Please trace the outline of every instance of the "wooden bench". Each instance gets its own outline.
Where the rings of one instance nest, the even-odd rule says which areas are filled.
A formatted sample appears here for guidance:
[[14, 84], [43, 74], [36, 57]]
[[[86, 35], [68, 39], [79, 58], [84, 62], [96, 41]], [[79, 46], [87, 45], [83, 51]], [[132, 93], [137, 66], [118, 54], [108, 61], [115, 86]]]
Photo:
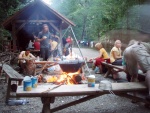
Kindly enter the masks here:
[[[123, 72], [125, 72], [127, 74], [124, 68], [123, 67], [123, 66], [112, 65], [112, 64], [106, 62], [102, 62], [102, 66], [103, 65], [108, 69], [105, 75], [104, 76], [104, 77], [108, 77], [111, 73], [112, 77], [114, 73]], [[144, 81], [145, 80], [145, 76], [144, 73], [138, 73], [138, 77], [139, 81]]]
[[[54, 89], [52, 89], [58, 85], [42, 84], [38, 84], [37, 88], [35, 88], [30, 91], [23, 91], [23, 86], [18, 86], [17, 91], [17, 96], [20, 97], [40, 97], [43, 104], [43, 108], [42, 113], [48, 113], [55, 112], [74, 105], [84, 102], [89, 100], [106, 94], [110, 94], [110, 91], [108, 90], [100, 90], [99, 88], [99, 84], [96, 84], [95, 87], [92, 88], [87, 86], [87, 84], [69, 85], [62, 85]], [[111, 83], [113, 92], [116, 96], [125, 97], [131, 99], [138, 100], [136, 101], [142, 102], [148, 105], [149, 107], [150, 103], [150, 102], [146, 101], [144, 98], [138, 97], [132, 94], [133, 93], [143, 91], [147, 91], [147, 88], [145, 84], [143, 83], [137, 82], [139, 83], [133, 82], [127, 83]], [[50, 104], [55, 102], [55, 97], [70, 96], [78, 96], [81, 95], [86, 95], [84, 97], [74, 101], [67, 103], [65, 103], [62, 105], [51, 109]]]
[[1, 65], [3, 64], [0, 64], [1, 70], [0, 69], [1, 73], [3, 70], [6, 74], [6, 79], [8, 83], [6, 97], [6, 103], [10, 97], [13, 98], [17, 96], [11, 95], [11, 82], [14, 81], [18, 81], [18, 85], [21, 85], [23, 78], [23, 76], [16, 71], [11, 67], [9, 65], [5, 64]]

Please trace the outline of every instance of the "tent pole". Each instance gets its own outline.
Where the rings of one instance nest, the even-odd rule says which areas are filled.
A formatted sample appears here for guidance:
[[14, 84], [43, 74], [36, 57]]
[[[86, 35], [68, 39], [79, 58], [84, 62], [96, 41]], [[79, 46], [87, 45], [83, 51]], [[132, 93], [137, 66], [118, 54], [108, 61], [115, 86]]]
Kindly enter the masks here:
[[62, 37], [63, 38], [69, 29], [71, 27], [69, 26], [65, 32]]
[[75, 40], [79, 49], [81, 55], [83, 59], [88, 70], [88, 73], [91, 75], [89, 68], [85, 59], [81, 51], [81, 49], [78, 43], [77, 39], [71, 26], [70, 27], [70, 28], [74, 37]]

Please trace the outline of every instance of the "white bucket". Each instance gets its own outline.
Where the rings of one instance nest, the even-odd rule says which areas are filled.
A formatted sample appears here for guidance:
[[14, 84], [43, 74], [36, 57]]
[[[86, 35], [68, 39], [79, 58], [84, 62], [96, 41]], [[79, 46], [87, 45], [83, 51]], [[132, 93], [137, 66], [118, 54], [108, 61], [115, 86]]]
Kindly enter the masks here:
[[95, 87], [95, 75], [91, 75], [87, 77], [88, 79], [88, 87]]

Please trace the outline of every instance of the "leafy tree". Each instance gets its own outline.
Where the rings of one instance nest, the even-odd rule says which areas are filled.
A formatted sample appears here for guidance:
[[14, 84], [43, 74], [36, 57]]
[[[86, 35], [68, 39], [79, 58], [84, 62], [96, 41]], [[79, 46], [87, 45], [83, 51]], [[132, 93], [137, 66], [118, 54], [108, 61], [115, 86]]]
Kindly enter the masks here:
[[134, 20], [134, 19], [129, 22], [128, 19], [128, 12], [127, 14], [128, 9], [133, 6], [145, 2], [142, 0], [61, 0], [61, 2], [58, 2], [58, 0], [53, 0], [53, 2], [52, 7], [53, 7], [60, 12], [65, 15], [70, 19], [75, 22], [76, 26], [75, 25], [74, 30], [77, 35], [78, 39], [82, 39], [86, 38], [95, 39], [95, 40], [100, 38], [101, 37], [106, 33], [111, 30], [121, 28], [128, 28], [131, 22], [132, 24]]
[[[32, 1], [33, 0], [1, 0], [0, 3], [0, 25], [1, 25], [3, 21], [13, 14], [19, 10]], [[10, 34], [5, 30], [1, 27], [3, 26], [0, 26], [0, 37], [1, 39], [4, 35], [5, 36]]]

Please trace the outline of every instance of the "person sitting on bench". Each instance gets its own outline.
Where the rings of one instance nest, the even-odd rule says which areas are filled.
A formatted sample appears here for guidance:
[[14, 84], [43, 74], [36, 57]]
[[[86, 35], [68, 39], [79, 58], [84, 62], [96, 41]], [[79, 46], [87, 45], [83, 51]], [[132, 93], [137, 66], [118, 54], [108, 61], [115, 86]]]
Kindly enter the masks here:
[[20, 70], [22, 73], [25, 63], [27, 62], [24, 60], [31, 59], [36, 59], [35, 56], [30, 53], [30, 49], [27, 48], [26, 51], [22, 51], [19, 55], [18, 57], [19, 61], [19, 65], [21, 69]]
[[101, 71], [97, 73], [103, 73], [103, 71], [102, 64], [101, 64], [104, 60], [105, 59], [109, 59], [109, 57], [106, 51], [103, 47], [101, 43], [97, 43], [95, 46], [95, 47], [99, 52], [99, 56], [95, 58], [89, 60], [92, 61], [90, 60], [95, 60], [95, 62], [94, 66], [95, 66], [99, 67], [99, 71]]
[[122, 65], [122, 61], [121, 50], [121, 41], [120, 40], [116, 40], [113, 48], [111, 49], [110, 54], [110, 61], [113, 65], [117, 65], [121, 66]]
[[125, 69], [129, 75], [131, 79], [132, 80], [129, 80], [133, 82], [138, 81], [138, 67], [140, 67], [140, 69], [144, 72], [142, 73], [146, 73], [146, 75], [145, 80], [149, 90], [149, 96], [146, 97], [147, 100], [150, 101], [150, 45], [149, 43], [134, 41], [136, 40], [131, 40], [133, 41], [130, 41], [128, 46], [125, 50], [124, 53], [124, 57], [123, 57], [125, 64], [124, 62], [125, 68]]

